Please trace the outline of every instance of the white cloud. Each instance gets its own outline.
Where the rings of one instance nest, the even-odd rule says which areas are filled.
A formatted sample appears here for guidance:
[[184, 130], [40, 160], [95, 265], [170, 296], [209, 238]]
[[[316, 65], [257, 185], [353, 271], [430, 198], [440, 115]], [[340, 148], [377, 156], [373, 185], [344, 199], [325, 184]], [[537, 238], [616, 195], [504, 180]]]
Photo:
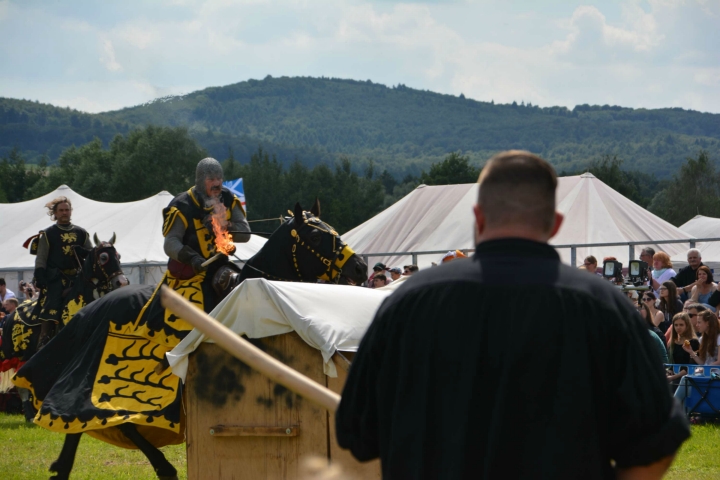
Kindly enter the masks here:
[[[94, 111], [141, 103], [169, 93], [186, 93], [198, 87], [225, 85], [253, 78], [288, 75], [327, 76], [371, 80], [389, 85], [399, 84], [495, 102], [529, 101], [539, 105], [614, 104], [647, 108], [675, 106], [720, 112], [720, 87], [718, 83], [720, 30], [716, 28], [720, 12], [720, 0], [621, 0], [617, 9], [599, 0], [578, 0], [567, 6], [561, 2], [541, 8], [529, 0], [523, 5], [496, 2], [418, 3], [372, 2], [360, 0], [332, 0], [228, 1], [171, 0], [138, 10], [130, 3], [117, 20], [97, 15], [54, 13], [0, 0], [0, 20], [5, 19], [0, 30], [0, 57], [5, 61], [0, 80], [3, 94], [22, 97], [32, 91], [40, 100], [61, 99]], [[21, 50], [9, 48], [19, 36], [29, 39]]]
[[102, 54], [99, 60], [105, 67], [108, 71], [115, 72], [121, 71], [123, 69], [121, 65], [117, 62], [113, 45], [110, 40], [104, 40], [102, 43]]

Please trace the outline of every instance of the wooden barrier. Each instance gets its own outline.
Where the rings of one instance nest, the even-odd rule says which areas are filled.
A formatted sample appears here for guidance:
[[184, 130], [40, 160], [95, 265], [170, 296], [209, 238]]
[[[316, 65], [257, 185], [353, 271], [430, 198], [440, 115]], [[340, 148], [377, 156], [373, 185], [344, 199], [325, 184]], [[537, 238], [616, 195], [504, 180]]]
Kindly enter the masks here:
[[[298, 479], [301, 459], [307, 456], [321, 456], [340, 466], [349, 479], [377, 479], [381, 478], [379, 461], [358, 463], [348, 451], [340, 449], [336, 442], [334, 414], [300, 397], [239, 361], [214, 344], [203, 344], [190, 356], [186, 383], [188, 480], [243, 479]], [[307, 344], [294, 332], [252, 341], [257, 346], [275, 358], [336, 393], [340, 393], [348, 375], [343, 361], [336, 362], [338, 378], [324, 376], [321, 353]]]

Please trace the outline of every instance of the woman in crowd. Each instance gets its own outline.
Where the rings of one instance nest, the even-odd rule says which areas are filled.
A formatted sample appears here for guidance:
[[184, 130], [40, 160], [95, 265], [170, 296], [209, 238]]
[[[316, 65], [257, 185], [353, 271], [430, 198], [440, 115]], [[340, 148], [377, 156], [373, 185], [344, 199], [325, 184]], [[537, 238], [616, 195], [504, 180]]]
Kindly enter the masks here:
[[720, 360], [718, 360], [718, 347], [720, 344], [720, 324], [716, 315], [708, 309], [699, 313], [696, 325], [698, 332], [702, 334], [698, 351], [696, 353], [689, 344], [684, 344], [683, 348], [694, 362], [700, 365], [720, 365]]
[[[656, 308], [656, 304], [657, 296], [651, 291], [649, 290], [643, 293], [641, 305], [641, 314], [647, 321], [651, 323], [653, 327], [657, 327], [664, 321], [664, 314]], [[643, 311], [647, 308], [647, 312]]]
[[[683, 346], [686, 341], [688, 342], [692, 351], [697, 351], [700, 346], [695, 334], [693, 326], [687, 313], [682, 313], [674, 314], [672, 326], [670, 329], [671, 336], [667, 344], [668, 359], [670, 364], [679, 364], [684, 365], [691, 364], [690, 354], [684, 350]], [[679, 369], [677, 374], [669, 374], [667, 378], [669, 382], [673, 383], [687, 374], [687, 367], [684, 366]]]
[[717, 283], [714, 282], [713, 276], [711, 270], [705, 265], [698, 267], [696, 274], [696, 281], [692, 287], [690, 300], [694, 303], [698, 303], [702, 304], [715, 313], [715, 308], [709, 305], [708, 301], [710, 297], [717, 289]]
[[[699, 313], [696, 328], [702, 335], [699, 348], [697, 352], [694, 351], [689, 341], [683, 344], [683, 350], [689, 354], [691, 360], [698, 365], [720, 365], [720, 360], [718, 360], [718, 348], [720, 344], [720, 324], [716, 315], [708, 309]], [[690, 393], [690, 387], [687, 382], [687, 375], [682, 378], [674, 395], [684, 406], [684, 401]]]
[[668, 254], [664, 252], [658, 252], [653, 255], [653, 268], [651, 281], [653, 289], [657, 297], [659, 294], [659, 290], [663, 283], [670, 280], [671, 278], [676, 276], [676, 272], [674, 270]]
[[[640, 312], [641, 316], [647, 324], [648, 328], [656, 334], [662, 339], [663, 338], [663, 334], [658, 328], [654, 322], [654, 318], [662, 319], [662, 313], [655, 309], [655, 314], [653, 314], [654, 304], [655, 298], [651, 299], [653, 303], [652, 309], [649, 305], [651, 300], [646, 300], [646, 297], [644, 295], [643, 300], [644, 303], [640, 306]], [[647, 296], [650, 292], [646, 292], [645, 295]]]
[[666, 281], [659, 287], [660, 299], [660, 304], [659, 309], [663, 314], [663, 320], [657, 327], [664, 333], [670, 328], [673, 319], [676, 314], [683, 311], [683, 303], [678, 297], [676, 285], [671, 281]]

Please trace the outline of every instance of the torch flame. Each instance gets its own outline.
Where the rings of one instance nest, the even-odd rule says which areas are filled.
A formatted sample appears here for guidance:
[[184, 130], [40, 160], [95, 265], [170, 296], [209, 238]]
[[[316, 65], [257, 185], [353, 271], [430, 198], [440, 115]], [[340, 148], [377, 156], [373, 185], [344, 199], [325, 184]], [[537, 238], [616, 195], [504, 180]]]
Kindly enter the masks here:
[[221, 203], [219, 203], [214, 206], [214, 212], [211, 219], [212, 223], [213, 232], [215, 236], [215, 244], [217, 251], [226, 255], [230, 255], [235, 252], [235, 248], [231, 234], [227, 230], [228, 221], [226, 219], [227, 208]]

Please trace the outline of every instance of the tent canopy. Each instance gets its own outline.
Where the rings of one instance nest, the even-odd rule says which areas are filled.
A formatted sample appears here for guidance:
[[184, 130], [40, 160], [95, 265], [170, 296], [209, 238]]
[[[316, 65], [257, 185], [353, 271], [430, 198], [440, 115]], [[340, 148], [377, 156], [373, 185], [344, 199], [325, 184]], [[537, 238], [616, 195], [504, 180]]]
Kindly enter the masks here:
[[[0, 229], [2, 233], [2, 247], [0, 251], [0, 271], [33, 270], [35, 258], [22, 245], [27, 239], [53, 223], [47, 215], [44, 205], [56, 197], [65, 196], [72, 202], [73, 210], [72, 222], [83, 227], [92, 235], [96, 233], [101, 240], [109, 240], [113, 233], [117, 234], [116, 246], [124, 265], [164, 265], [168, 261], [163, 249], [162, 222], [162, 209], [166, 207], [173, 197], [170, 193], [163, 191], [154, 196], [139, 201], [123, 203], [112, 203], [98, 202], [84, 197], [64, 185], [44, 196], [24, 202], [9, 204], [0, 204]], [[236, 244], [238, 258], [248, 259], [258, 251], [265, 242], [264, 238], [253, 235], [248, 243]]]
[[[477, 198], [478, 184], [462, 184], [441, 186], [420, 186], [399, 201], [366, 222], [344, 234], [343, 239], [357, 252], [362, 254], [463, 249], [474, 249], [472, 208]], [[556, 196], [557, 208], [566, 216], [563, 225], [550, 244], [558, 245], [644, 241], [657, 251], [664, 251], [672, 256], [687, 250], [688, 244], [653, 244], [653, 240], [688, 239], [689, 235], [634, 203], [609, 187], [590, 173], [583, 175], [559, 178]], [[625, 264], [628, 260], [629, 251], [627, 246], [578, 248], [576, 260], [579, 266], [586, 255], [593, 255], [601, 262], [604, 257], [613, 256]], [[369, 265], [382, 262], [389, 266], [397, 266], [411, 263], [411, 256], [370, 256]], [[418, 255], [418, 265], [425, 268], [432, 262], [439, 262], [442, 254]], [[570, 263], [570, 248], [558, 250], [564, 262]]]
[[[698, 215], [679, 227], [679, 228], [690, 236], [697, 238], [716, 238], [720, 237], [720, 219]], [[720, 242], [700, 242], [695, 246], [701, 253], [703, 263], [708, 266], [716, 272], [720, 269]], [[677, 254], [672, 257], [673, 264], [687, 264], [686, 250]]]

